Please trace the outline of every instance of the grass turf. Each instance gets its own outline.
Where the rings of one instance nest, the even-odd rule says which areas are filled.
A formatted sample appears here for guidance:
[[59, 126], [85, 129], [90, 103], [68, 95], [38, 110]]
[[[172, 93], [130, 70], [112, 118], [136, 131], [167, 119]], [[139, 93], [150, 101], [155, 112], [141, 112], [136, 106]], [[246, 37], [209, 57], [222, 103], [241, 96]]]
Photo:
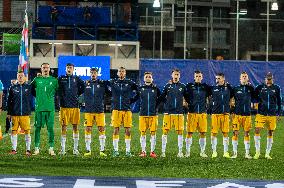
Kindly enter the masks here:
[[[138, 114], [133, 114], [133, 121], [131, 149], [134, 156], [130, 158], [124, 156], [125, 151], [124, 136], [123, 129], [121, 129], [119, 148], [121, 156], [117, 158], [111, 157], [112, 151], [112, 127], [109, 126], [110, 122], [110, 114], [106, 114], [106, 134], [107, 138], [106, 145], [106, 152], [109, 156], [106, 158], [99, 158], [99, 147], [98, 132], [96, 127], [93, 128], [92, 143], [92, 157], [86, 157], [82, 156], [85, 150], [83, 119], [81, 119], [80, 134], [80, 141], [79, 145], [81, 156], [72, 156], [73, 145], [71, 125], [68, 130], [67, 141], [67, 155], [62, 157], [58, 155], [54, 157], [48, 155], [48, 151], [47, 133], [46, 129], [42, 129], [41, 146], [41, 152], [39, 156], [25, 157], [25, 150], [24, 135], [18, 135], [18, 154], [13, 156], [8, 154], [11, 149], [11, 144], [9, 135], [5, 137], [1, 140], [0, 153], [0, 168], [1, 174], [27, 175], [72, 176], [107, 176], [130, 177], [161, 177], [184, 178], [251, 179], [280, 180], [284, 180], [284, 167], [283, 162], [284, 156], [283, 147], [284, 135], [283, 120], [280, 121], [274, 136], [274, 144], [272, 150], [273, 161], [264, 159], [264, 154], [266, 146], [266, 131], [262, 130], [261, 150], [262, 154], [260, 160], [244, 160], [244, 153], [243, 134], [242, 130], [239, 140], [238, 159], [224, 159], [222, 156], [223, 152], [222, 139], [221, 133], [219, 134], [218, 141], [218, 152], [219, 156], [215, 159], [199, 157], [198, 133], [194, 135], [190, 158], [177, 158], [176, 155], [178, 151], [177, 142], [177, 136], [173, 130], [169, 133], [167, 147], [166, 158], [159, 158], [155, 159], [149, 158], [139, 158], [140, 146], [138, 124]], [[57, 154], [60, 149], [60, 127], [58, 123], [58, 116], [56, 116], [55, 127], [55, 150]], [[159, 119], [159, 126], [157, 134], [156, 154], [161, 155], [161, 129], [162, 117], [160, 114]], [[211, 157], [210, 133], [207, 133], [207, 142], [206, 153]], [[0, 120], [3, 132], [6, 113], [2, 113]], [[254, 147], [253, 134], [251, 134], [251, 154], [253, 155], [255, 151]], [[148, 154], [150, 145], [148, 134], [147, 137], [147, 148]], [[33, 129], [32, 132], [32, 149], [34, 148], [33, 137]], [[32, 115], [31, 121], [33, 125], [34, 118]], [[232, 150], [231, 143], [230, 145], [230, 153]], [[210, 117], [207, 124], [210, 125]]]

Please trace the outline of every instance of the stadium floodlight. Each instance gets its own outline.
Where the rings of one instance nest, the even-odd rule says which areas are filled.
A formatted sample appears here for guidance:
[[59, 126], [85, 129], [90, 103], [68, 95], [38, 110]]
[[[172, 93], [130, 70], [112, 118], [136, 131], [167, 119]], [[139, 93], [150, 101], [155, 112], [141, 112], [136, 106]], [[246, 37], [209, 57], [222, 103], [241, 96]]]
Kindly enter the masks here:
[[78, 44], [78, 46], [91, 46], [93, 44], [89, 44], [85, 43], [87, 44]]
[[123, 45], [121, 44], [110, 43], [109, 46], [117, 46], [121, 47]]
[[58, 45], [62, 45], [64, 43], [55, 42], [53, 43], [48, 43], [51, 44]]
[[273, 2], [271, 8], [271, 10], [276, 11], [278, 10], [278, 3], [277, 2]]
[[156, 8], [160, 7], [161, 5], [159, 0], [154, 0], [153, 7]]

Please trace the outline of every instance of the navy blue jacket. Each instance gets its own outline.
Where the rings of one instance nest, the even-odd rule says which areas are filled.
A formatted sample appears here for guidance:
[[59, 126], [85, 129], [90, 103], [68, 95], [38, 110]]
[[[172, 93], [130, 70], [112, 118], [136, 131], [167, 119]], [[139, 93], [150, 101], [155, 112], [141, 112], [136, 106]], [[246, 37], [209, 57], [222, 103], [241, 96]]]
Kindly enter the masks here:
[[140, 98], [140, 116], [153, 116], [157, 115], [157, 107], [159, 103], [159, 98], [161, 93], [159, 89], [156, 85], [152, 84], [150, 85], [143, 85], [138, 88], [138, 91], [136, 97], [133, 99], [135, 100], [139, 98]]
[[31, 114], [31, 108], [32, 104], [31, 102], [32, 94], [32, 90], [31, 85], [25, 83], [21, 85], [19, 84], [12, 85], [9, 90], [8, 97], [8, 103], [7, 101], [8, 109], [8, 115], [15, 116], [27, 116]]
[[60, 103], [60, 107], [67, 108], [78, 108], [79, 106], [79, 96], [83, 94], [84, 92], [85, 85], [83, 80], [77, 76], [76, 75], [72, 75], [70, 76], [66, 75], [64, 76], [60, 76], [58, 80], [59, 86], [58, 94], [59, 96]]
[[211, 86], [212, 108], [212, 114], [219, 114], [230, 113], [230, 100], [233, 96], [233, 94], [232, 87], [228, 84], [227, 83], [221, 86], [217, 85], [215, 86]]
[[186, 98], [186, 88], [185, 84], [179, 82], [177, 83], [169, 83], [165, 85], [161, 95], [161, 101], [163, 101], [165, 102], [164, 107], [164, 113], [173, 114], [183, 114], [184, 112], [183, 102], [183, 98]]
[[188, 83], [186, 86], [187, 96], [188, 108], [189, 108], [188, 112], [191, 113], [206, 113], [207, 109], [207, 98], [209, 97], [210, 93], [210, 86], [204, 83]]
[[134, 92], [137, 92], [138, 87], [137, 86], [134, 82], [128, 79], [122, 79], [124, 80], [116, 79], [111, 79], [109, 82], [110, 89], [112, 93], [112, 108], [113, 110], [128, 111], [131, 109], [131, 106], [130, 106], [133, 101]]
[[255, 90], [255, 94], [257, 98], [258, 106], [258, 113], [262, 115], [268, 115], [273, 116], [282, 114], [281, 113], [281, 90], [279, 86], [274, 84], [268, 87], [266, 84], [260, 84], [262, 85], [258, 85]]
[[251, 104], [254, 97], [254, 90], [253, 86], [249, 85], [241, 85], [241, 84], [239, 85], [234, 87], [233, 90], [233, 94], [235, 101], [235, 106], [234, 113], [238, 115], [247, 116], [251, 115]]
[[88, 113], [103, 113], [104, 111], [104, 106], [105, 94], [109, 92], [108, 91], [107, 82], [102, 80], [96, 79], [98, 80], [90, 80], [86, 82], [84, 96], [85, 108], [85, 112]]

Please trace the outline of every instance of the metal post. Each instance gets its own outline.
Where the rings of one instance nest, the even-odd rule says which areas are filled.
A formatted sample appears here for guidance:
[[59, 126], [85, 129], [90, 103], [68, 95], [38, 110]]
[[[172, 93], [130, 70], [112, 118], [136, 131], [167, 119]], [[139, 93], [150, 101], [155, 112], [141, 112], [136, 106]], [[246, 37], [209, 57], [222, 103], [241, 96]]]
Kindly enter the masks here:
[[163, 57], [163, 47], [162, 49], [163, 45], [163, 0], [161, 0], [161, 24], [160, 22], [161, 26], [160, 30], [161, 28], [160, 35], [160, 59], [164, 58]]
[[239, 41], [239, 0], [237, 0], [237, 7], [236, 16], [237, 14], [236, 23], [236, 43], [235, 50], [236, 56], [236, 60], [238, 60], [238, 47], [239, 43], [238, 45]]
[[269, 59], [269, 7], [270, 9], [269, 5], [269, 3], [270, 5], [269, 0], [267, 2], [267, 16], [266, 14], [267, 18], [267, 29], [266, 44], [266, 60], [268, 63]]
[[209, 24], [208, 17], [206, 17], [206, 57], [207, 61], [209, 57]]
[[153, 17], [154, 21], [153, 19], [154, 23], [153, 36], [153, 52], [151, 53], [153, 53], [152, 57], [155, 58], [155, 52], [156, 38], [155, 34], [156, 28], [155, 20], [156, 22], [155, 17], [156, 16]]
[[213, 9], [214, 8], [210, 9], [210, 28], [211, 26], [210, 33], [210, 60], [212, 60], [212, 54], [213, 48], [212, 50], [213, 46]]
[[186, 59], [186, 50], [187, 36], [186, 31], [187, 33], [187, 0], [185, 0], [185, 4], [184, 17], [184, 59]]

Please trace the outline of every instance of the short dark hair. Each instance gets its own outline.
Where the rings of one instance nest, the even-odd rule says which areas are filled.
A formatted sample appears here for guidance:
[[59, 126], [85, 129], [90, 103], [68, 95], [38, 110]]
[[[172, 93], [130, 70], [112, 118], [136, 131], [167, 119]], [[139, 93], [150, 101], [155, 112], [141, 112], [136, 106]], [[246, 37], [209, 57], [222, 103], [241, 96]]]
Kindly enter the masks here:
[[66, 67], [69, 66], [75, 67], [74, 66], [74, 64], [70, 63], [68, 63], [67, 62]]
[[91, 68], [90, 71], [93, 72], [98, 72], [98, 69], [96, 68]]
[[244, 71], [240, 74], [248, 74], [246, 73], [248, 72]]
[[152, 72], [144, 72], [144, 76], [145, 75], [149, 74], [152, 75]]
[[195, 70], [194, 73], [197, 74], [204, 74], [199, 70]]
[[180, 74], [180, 70], [176, 68], [174, 68], [173, 70], [172, 68], [172, 73], [175, 72], [179, 72]]
[[44, 65], [51, 65], [49, 63], [45, 62], [46, 63], [42, 63], [41, 66], [42, 67]]
[[17, 74], [18, 72], [18, 74], [23, 73], [25, 72], [22, 70], [18, 70]]
[[121, 67], [118, 68], [118, 70], [124, 69], [125, 71], [126, 69], [126, 68], [121, 66]]
[[224, 73], [220, 72], [215, 75], [218, 76], [225, 77]]

